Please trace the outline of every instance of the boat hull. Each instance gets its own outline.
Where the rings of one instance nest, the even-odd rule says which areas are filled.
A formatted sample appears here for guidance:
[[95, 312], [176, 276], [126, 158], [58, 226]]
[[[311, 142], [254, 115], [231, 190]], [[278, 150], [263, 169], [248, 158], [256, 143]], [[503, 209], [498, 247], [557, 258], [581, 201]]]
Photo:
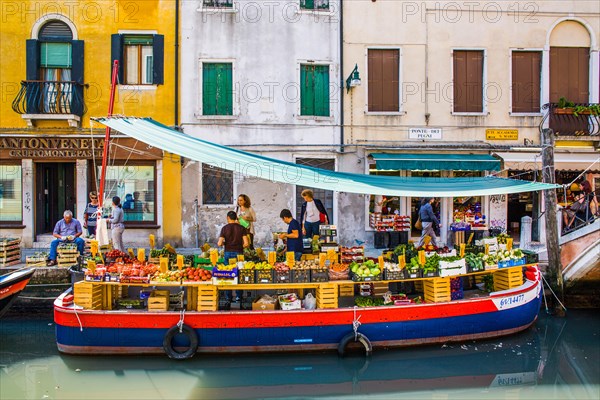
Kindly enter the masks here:
[[18, 270], [2, 276], [0, 279], [0, 318], [5, 314], [17, 298], [21, 291], [25, 288], [35, 271], [32, 269], [27, 269], [25, 270]]
[[[541, 285], [539, 281], [529, 281], [515, 289], [493, 293], [488, 297], [443, 303], [383, 307], [349, 308], [322, 310], [189, 312], [183, 316], [183, 322], [194, 330], [199, 340], [198, 352], [211, 353], [272, 352], [334, 350], [346, 335], [353, 332], [353, 322], [360, 322], [358, 331], [366, 336], [374, 347], [393, 347], [464, 341], [508, 335], [525, 329], [535, 322], [541, 303]], [[58, 350], [71, 354], [130, 354], [163, 353], [163, 340], [167, 331], [181, 320], [180, 312], [93, 311], [61, 306], [60, 296], [55, 303], [55, 319]], [[174, 346], [185, 347], [184, 339], [175, 336]]]

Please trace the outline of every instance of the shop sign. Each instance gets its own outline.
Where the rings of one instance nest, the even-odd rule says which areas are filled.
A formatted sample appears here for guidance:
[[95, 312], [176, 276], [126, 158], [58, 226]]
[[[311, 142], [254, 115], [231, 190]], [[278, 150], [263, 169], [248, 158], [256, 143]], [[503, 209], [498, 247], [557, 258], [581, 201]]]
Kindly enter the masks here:
[[[104, 138], [93, 138], [51, 137], [33, 136], [31, 137], [0, 137], [0, 156], [2, 159], [9, 158], [54, 159], [58, 158], [73, 159], [89, 159], [96, 158], [101, 159], [103, 155]], [[158, 159], [162, 158], [162, 150], [153, 148], [149, 149], [143, 146], [144, 155], [132, 154], [128, 151], [117, 148], [112, 157], [116, 159], [124, 158], [139, 159]], [[136, 148], [140, 151], [142, 146], [132, 139], [115, 138], [115, 141], [129, 147]]]
[[514, 129], [486, 129], [486, 140], [518, 140], [518, 130]]
[[409, 128], [409, 139], [432, 140], [442, 140], [442, 128]]

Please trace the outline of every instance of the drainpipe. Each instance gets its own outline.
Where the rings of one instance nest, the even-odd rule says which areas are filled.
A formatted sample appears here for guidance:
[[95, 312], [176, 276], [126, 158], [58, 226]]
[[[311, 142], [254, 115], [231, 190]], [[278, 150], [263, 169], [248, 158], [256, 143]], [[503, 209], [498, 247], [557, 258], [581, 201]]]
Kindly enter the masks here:
[[344, 77], [343, 58], [343, 50], [344, 46], [343, 41], [343, 0], [339, 0], [339, 9], [340, 16], [339, 21], [339, 30], [340, 34], [339, 43], [340, 65], [340, 153], [344, 153], [344, 85], [345, 81]]
[[178, 130], [179, 121], [178, 117], [179, 109], [178, 105], [179, 95], [179, 8], [180, 0], [175, 0], [175, 34], [174, 57], [174, 97], [174, 127]]

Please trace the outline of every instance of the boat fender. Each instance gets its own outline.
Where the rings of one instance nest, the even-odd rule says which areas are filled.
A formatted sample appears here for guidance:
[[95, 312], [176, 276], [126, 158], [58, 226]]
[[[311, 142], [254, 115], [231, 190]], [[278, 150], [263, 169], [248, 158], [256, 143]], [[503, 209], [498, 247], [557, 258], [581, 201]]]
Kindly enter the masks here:
[[359, 342], [365, 347], [366, 356], [370, 356], [372, 353], [372, 345], [370, 341], [364, 334], [360, 333], [354, 334], [356, 333], [352, 332], [345, 335], [338, 345], [338, 352], [339, 356], [345, 356], [347, 347], [349, 343], [354, 342]]
[[180, 328], [176, 325], [170, 328], [164, 336], [163, 344], [163, 348], [168, 357], [172, 359], [182, 360], [193, 357], [197, 350], [198, 349], [199, 341], [195, 331], [190, 326], [183, 324], [181, 328], [181, 333], [187, 336], [190, 343], [189, 348], [182, 352], [180, 352], [174, 349], [172, 342], [173, 337], [180, 333]]

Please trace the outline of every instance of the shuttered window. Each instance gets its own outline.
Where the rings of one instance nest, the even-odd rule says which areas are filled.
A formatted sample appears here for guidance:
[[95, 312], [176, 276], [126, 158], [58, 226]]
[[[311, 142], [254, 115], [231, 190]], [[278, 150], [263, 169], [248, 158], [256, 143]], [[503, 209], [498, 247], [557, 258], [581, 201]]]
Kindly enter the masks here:
[[454, 112], [461, 113], [479, 113], [483, 112], [483, 68], [484, 52], [479, 50], [455, 50], [453, 53], [453, 91], [454, 97], [453, 108]]
[[538, 51], [512, 51], [512, 113], [536, 113], [540, 112], [541, 64], [541, 59], [542, 53]]
[[329, 0], [300, 0], [300, 8], [304, 10], [328, 10], [329, 8]]
[[399, 49], [368, 49], [368, 112], [399, 112]]
[[148, 85], [152, 84], [156, 85], [164, 83], [164, 35], [157, 35], [113, 34], [111, 37], [111, 73], [114, 60], [119, 60], [118, 80], [119, 84], [140, 85]]
[[561, 97], [565, 97], [569, 101], [576, 103], [589, 103], [589, 67], [590, 49], [586, 47], [550, 47], [550, 102], [558, 102]]
[[203, 115], [233, 115], [233, 95], [232, 72], [232, 63], [203, 63], [202, 74], [202, 105]]
[[325, 65], [310, 65], [302, 64], [300, 70], [300, 84], [301, 106], [300, 114], [303, 116], [330, 116], [329, 73], [329, 66]]

